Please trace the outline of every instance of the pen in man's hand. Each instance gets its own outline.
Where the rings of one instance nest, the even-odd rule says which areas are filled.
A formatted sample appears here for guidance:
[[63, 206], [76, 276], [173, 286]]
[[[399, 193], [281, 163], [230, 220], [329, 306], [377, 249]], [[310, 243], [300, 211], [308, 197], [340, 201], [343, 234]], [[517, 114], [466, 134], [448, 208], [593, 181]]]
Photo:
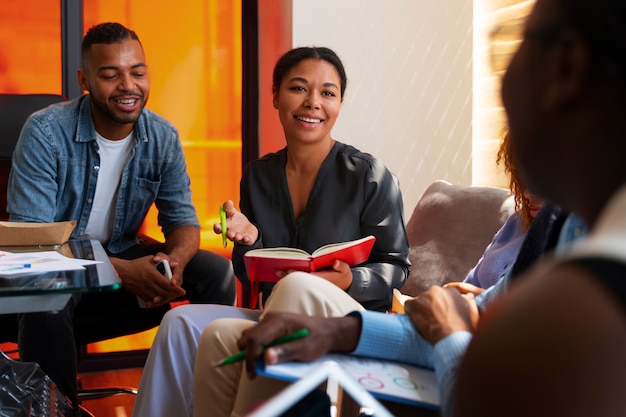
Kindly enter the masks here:
[[227, 237], [226, 232], [227, 234], [226, 217], [226, 213], [224, 208], [222, 204], [220, 207], [220, 216], [221, 232], [222, 236], [223, 246], [225, 249], [227, 246]]
[[[307, 328], [302, 328], [302, 329], [287, 335], [278, 338], [273, 341], [263, 348], [264, 353], [268, 348], [281, 344], [289, 342], [303, 338], [308, 336], [309, 332]], [[244, 360], [246, 356], [246, 351], [244, 350], [232, 355], [231, 355], [214, 364], [213, 367], [219, 367], [239, 362]]]

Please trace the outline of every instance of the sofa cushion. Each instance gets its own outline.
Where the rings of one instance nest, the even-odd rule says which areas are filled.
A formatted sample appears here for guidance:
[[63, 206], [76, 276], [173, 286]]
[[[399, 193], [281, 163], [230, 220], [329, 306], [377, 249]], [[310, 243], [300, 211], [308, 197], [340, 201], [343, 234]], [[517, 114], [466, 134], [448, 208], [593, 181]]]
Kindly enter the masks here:
[[414, 296], [418, 295], [433, 285], [442, 285], [451, 281], [462, 281], [480, 258], [497, 231], [514, 211], [514, 201], [508, 190], [495, 187], [454, 185], [448, 182], [439, 180], [430, 185], [418, 202], [407, 224], [407, 232], [410, 248], [409, 258], [411, 265], [409, 277], [400, 290], [403, 294]]

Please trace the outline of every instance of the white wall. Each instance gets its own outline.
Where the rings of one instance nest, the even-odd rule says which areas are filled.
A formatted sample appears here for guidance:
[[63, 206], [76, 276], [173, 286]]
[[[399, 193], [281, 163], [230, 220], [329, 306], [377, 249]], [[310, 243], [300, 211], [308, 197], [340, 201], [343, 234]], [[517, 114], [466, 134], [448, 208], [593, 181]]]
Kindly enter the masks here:
[[328, 46], [337, 52], [346, 67], [348, 83], [342, 111], [333, 133], [335, 139], [351, 144], [378, 157], [400, 178], [407, 222], [415, 204], [427, 186], [436, 179], [444, 179], [454, 183], [470, 185], [472, 181], [471, 153], [472, 149], [472, 28], [473, 1], [466, 0], [293, 0], [293, 46]]

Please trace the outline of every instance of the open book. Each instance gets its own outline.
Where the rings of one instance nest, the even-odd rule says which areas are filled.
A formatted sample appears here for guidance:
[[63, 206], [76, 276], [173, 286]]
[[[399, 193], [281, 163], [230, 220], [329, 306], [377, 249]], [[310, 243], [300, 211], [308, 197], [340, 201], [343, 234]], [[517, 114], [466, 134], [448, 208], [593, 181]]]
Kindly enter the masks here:
[[331, 268], [333, 263], [337, 259], [347, 263], [351, 266], [358, 265], [367, 261], [375, 241], [375, 237], [371, 235], [366, 237], [352, 241], [325, 245], [319, 248], [310, 254], [301, 249], [284, 247], [255, 249], [247, 252], [244, 256], [244, 261], [250, 282], [275, 282], [279, 280], [276, 271], [285, 271], [294, 270], [310, 272]]

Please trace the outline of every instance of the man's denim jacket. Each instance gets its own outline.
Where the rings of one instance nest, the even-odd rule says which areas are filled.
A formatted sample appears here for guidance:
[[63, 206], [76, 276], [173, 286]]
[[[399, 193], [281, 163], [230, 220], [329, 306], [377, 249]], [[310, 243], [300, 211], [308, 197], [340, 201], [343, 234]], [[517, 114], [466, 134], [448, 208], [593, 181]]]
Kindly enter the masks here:
[[[50, 106], [31, 115], [25, 124], [13, 155], [13, 165], [9, 180], [7, 209], [11, 221], [34, 222], [78, 221], [71, 238], [81, 238], [88, 223], [97, 182], [100, 163], [94, 125], [91, 115], [89, 94], [73, 100]], [[190, 181], [181, 144], [176, 130], [168, 121], [145, 108], [134, 127], [134, 145], [122, 175], [117, 198], [112, 236], [106, 247], [111, 253], [118, 253], [137, 243], [137, 235], [144, 219], [154, 201], [158, 210], [158, 222], [165, 236], [178, 227], [190, 225], [199, 227], [195, 209], [191, 199]]]

